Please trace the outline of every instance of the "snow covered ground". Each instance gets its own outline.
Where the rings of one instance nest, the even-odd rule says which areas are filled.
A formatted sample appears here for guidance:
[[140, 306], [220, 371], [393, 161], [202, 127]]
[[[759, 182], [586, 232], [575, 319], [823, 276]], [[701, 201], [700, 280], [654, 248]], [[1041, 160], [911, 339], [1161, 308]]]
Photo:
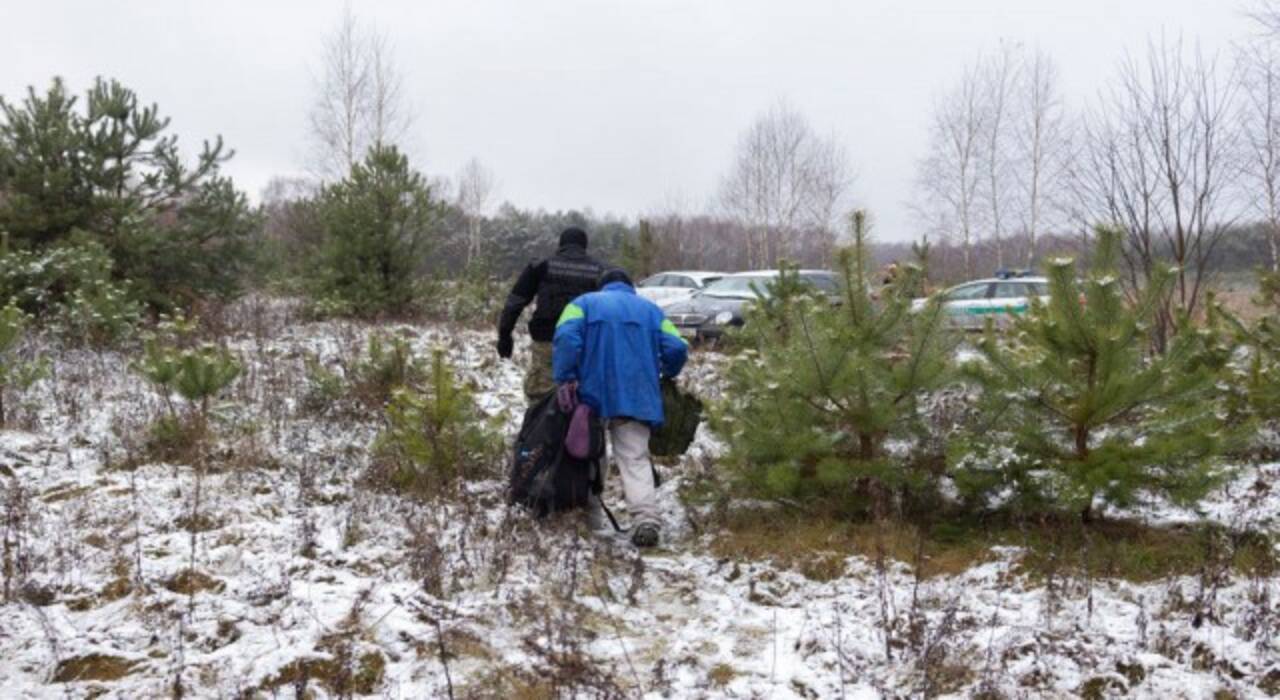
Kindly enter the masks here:
[[[186, 465], [144, 464], [133, 470], [115, 469], [160, 409], [159, 400], [117, 354], [53, 352], [54, 373], [27, 395], [27, 431], [0, 432], [0, 507], [6, 603], [0, 604], [0, 697], [338, 697], [736, 697], [807, 698], [908, 696], [1069, 697], [1079, 696], [1260, 697], [1280, 692], [1280, 586], [1275, 579], [1201, 575], [1143, 584], [1104, 580], [1033, 583], [1017, 572], [1018, 549], [1008, 548], [959, 575], [918, 579], [902, 564], [879, 569], [861, 556], [846, 557], [844, 575], [823, 583], [767, 563], [718, 560], [677, 497], [683, 471], [715, 457], [716, 443], [705, 431], [659, 492], [668, 525], [663, 548], [640, 556], [623, 537], [591, 535], [574, 517], [541, 524], [503, 506], [501, 480], [475, 483], [458, 502], [431, 507], [357, 486], [379, 417], [323, 418], [301, 412], [307, 352], [328, 361], [359, 348], [368, 327], [268, 319], [233, 342], [248, 366], [225, 411], [217, 467], [200, 482]], [[482, 407], [514, 430], [522, 403], [519, 366], [495, 360], [489, 335], [436, 327], [399, 327], [419, 351], [445, 346], [460, 375], [479, 389]], [[1205, 517], [1275, 532], [1280, 526], [1280, 465], [1270, 464], [1233, 482], [1197, 515], [1168, 508], [1141, 515], [1170, 522]], [[691, 383], [711, 386], [718, 359], [699, 353], [689, 371]]]

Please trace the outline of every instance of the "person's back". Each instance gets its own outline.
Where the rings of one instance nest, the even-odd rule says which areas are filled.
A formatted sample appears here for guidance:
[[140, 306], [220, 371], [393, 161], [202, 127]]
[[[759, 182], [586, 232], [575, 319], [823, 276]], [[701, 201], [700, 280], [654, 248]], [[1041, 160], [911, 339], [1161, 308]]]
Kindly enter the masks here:
[[637, 524], [632, 540], [639, 546], [651, 546], [658, 541], [658, 520], [648, 449], [650, 430], [663, 424], [664, 418], [659, 380], [661, 376], [673, 377], [679, 374], [687, 358], [687, 344], [655, 303], [638, 296], [624, 273], [612, 271], [603, 277], [603, 289], [579, 297], [566, 306], [556, 326], [553, 360], [554, 381], [558, 384], [577, 382], [579, 397], [608, 423], [610, 439], [626, 492], [629, 509]]
[[551, 346], [557, 321], [567, 304], [578, 296], [596, 289], [605, 267], [587, 253], [587, 234], [580, 229], [570, 228], [561, 233], [559, 248], [551, 257], [529, 264], [517, 280], [509, 294], [499, 321], [497, 347], [501, 358], [509, 358], [513, 351], [513, 330], [525, 306], [536, 301], [535, 307], [528, 324], [528, 331], [533, 342], [524, 388], [527, 397], [533, 402], [554, 388], [551, 375]]

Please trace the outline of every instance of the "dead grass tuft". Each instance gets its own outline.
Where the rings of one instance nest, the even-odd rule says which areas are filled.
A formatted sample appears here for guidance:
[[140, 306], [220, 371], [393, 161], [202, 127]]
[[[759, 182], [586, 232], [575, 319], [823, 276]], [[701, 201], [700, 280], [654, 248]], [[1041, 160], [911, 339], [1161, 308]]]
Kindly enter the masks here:
[[52, 683], [63, 683], [93, 681], [116, 681], [133, 673], [140, 662], [109, 655], [95, 653], [63, 660], [57, 664]]
[[1238, 572], [1269, 576], [1280, 570], [1271, 538], [1258, 533], [1229, 533], [1218, 527], [1200, 526], [1156, 527], [1128, 521], [1097, 521], [1088, 526], [1067, 518], [1026, 522], [998, 516], [982, 521], [954, 520], [925, 529], [913, 523], [897, 521], [852, 521], [832, 516], [753, 512], [727, 515], [710, 548], [715, 555], [732, 560], [768, 560], [818, 581], [832, 580], [844, 574], [844, 558], [855, 555], [873, 559], [879, 554], [913, 568], [919, 566], [922, 578], [958, 574], [991, 558], [993, 546], [1018, 546], [1025, 550], [1017, 571], [1036, 580], [1064, 574], [1077, 574], [1149, 583], [1172, 576], [1194, 575], [1208, 567], [1224, 567]]
[[185, 569], [172, 577], [164, 583], [164, 587], [173, 592], [185, 595], [193, 595], [199, 592], [207, 591], [220, 592], [225, 589], [225, 583], [195, 569]]
[[910, 565], [920, 558], [921, 576], [954, 575], [990, 558], [990, 544], [978, 541], [947, 543], [925, 539], [921, 558], [921, 533], [914, 525], [891, 522], [853, 522], [832, 517], [750, 513], [729, 516], [710, 547], [716, 556], [736, 560], [769, 560], [780, 566], [793, 569], [815, 581], [830, 581], [845, 573], [845, 558], [856, 555], [871, 558], [880, 550], [889, 558]]

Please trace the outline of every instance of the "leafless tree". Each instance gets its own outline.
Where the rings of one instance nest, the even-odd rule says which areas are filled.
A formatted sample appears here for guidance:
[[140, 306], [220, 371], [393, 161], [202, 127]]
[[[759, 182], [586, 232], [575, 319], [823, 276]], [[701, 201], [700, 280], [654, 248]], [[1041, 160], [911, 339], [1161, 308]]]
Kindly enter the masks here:
[[412, 114], [403, 93], [403, 80], [394, 60], [394, 48], [387, 35], [373, 31], [365, 37], [365, 48], [369, 70], [368, 113], [365, 127], [370, 144], [403, 145], [412, 125]]
[[1280, 34], [1280, 1], [1274, 0], [1256, 0], [1245, 10], [1248, 17], [1253, 20], [1267, 33], [1274, 36]]
[[963, 254], [965, 274], [973, 276], [973, 247], [986, 210], [982, 205], [983, 164], [982, 159], [986, 126], [982, 84], [979, 68], [971, 66], [964, 71], [958, 84], [935, 102], [928, 153], [918, 165], [916, 211], [930, 230], [942, 236], [959, 240]]
[[1270, 252], [1270, 266], [1273, 271], [1280, 270], [1280, 56], [1270, 40], [1247, 45], [1241, 50], [1242, 99], [1240, 105], [1244, 152], [1244, 180], [1253, 196], [1251, 200], [1264, 219], [1267, 229]]
[[467, 232], [466, 263], [469, 267], [480, 257], [482, 244], [482, 227], [484, 218], [496, 195], [497, 181], [492, 171], [481, 163], [478, 159], [473, 157], [464, 164], [457, 176], [456, 203], [466, 218]]
[[1238, 179], [1237, 134], [1233, 104], [1237, 83], [1233, 73], [1225, 73], [1216, 62], [1199, 51], [1187, 52], [1180, 41], [1150, 41], [1144, 61], [1131, 58], [1122, 64], [1117, 80], [1088, 121], [1088, 165], [1078, 171], [1094, 221], [1111, 221], [1126, 231], [1125, 260], [1128, 272], [1127, 283], [1131, 291], [1146, 284], [1158, 265], [1176, 265], [1175, 283], [1166, 301], [1161, 326], [1155, 330], [1156, 349], [1163, 349], [1175, 312], [1195, 313], [1213, 271], [1211, 264], [1217, 246], [1240, 212], [1230, 189]]
[[1004, 212], [1010, 206], [1007, 184], [1011, 176], [1012, 152], [1010, 114], [1020, 76], [1019, 51], [1017, 45], [1004, 42], [993, 56], [979, 62], [979, 73], [982, 116], [980, 121], [983, 131], [981, 156], [990, 228], [997, 258], [997, 267], [1004, 267]]
[[1014, 135], [1016, 150], [1014, 166], [1021, 195], [1018, 210], [1020, 218], [1020, 231], [1026, 238], [1027, 249], [1024, 263], [1028, 268], [1034, 263], [1038, 240], [1044, 228], [1060, 222], [1049, 214], [1069, 206], [1064, 199], [1070, 161], [1068, 125], [1062, 100], [1059, 92], [1057, 67], [1052, 58], [1042, 49], [1035, 49], [1024, 59], [1017, 84]]
[[395, 65], [391, 44], [387, 38], [372, 28], [364, 28], [348, 4], [339, 23], [323, 40], [320, 75], [317, 81], [316, 94], [309, 116], [312, 135], [315, 143], [313, 166], [321, 177], [326, 179], [344, 177], [372, 144], [396, 144], [407, 135], [411, 125], [411, 117], [403, 95], [401, 76]]
[[847, 153], [834, 137], [825, 138], [816, 134], [804, 116], [784, 103], [779, 103], [756, 119], [740, 139], [731, 170], [722, 181], [719, 193], [719, 205], [750, 232], [747, 242], [747, 261], [752, 267], [774, 267], [782, 257], [802, 257], [809, 247], [829, 250], [834, 241], [835, 220], [848, 195], [853, 177]]

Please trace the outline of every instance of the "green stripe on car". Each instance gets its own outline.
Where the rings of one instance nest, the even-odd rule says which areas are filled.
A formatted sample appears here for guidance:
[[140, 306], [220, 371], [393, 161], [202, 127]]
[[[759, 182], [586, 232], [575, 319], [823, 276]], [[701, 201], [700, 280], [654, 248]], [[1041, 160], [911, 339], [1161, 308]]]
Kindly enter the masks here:
[[965, 313], [969, 315], [983, 315], [997, 313], [1023, 313], [1027, 311], [1029, 305], [1024, 304], [1020, 305], [1010, 305], [982, 307], [970, 307], [965, 309]]

